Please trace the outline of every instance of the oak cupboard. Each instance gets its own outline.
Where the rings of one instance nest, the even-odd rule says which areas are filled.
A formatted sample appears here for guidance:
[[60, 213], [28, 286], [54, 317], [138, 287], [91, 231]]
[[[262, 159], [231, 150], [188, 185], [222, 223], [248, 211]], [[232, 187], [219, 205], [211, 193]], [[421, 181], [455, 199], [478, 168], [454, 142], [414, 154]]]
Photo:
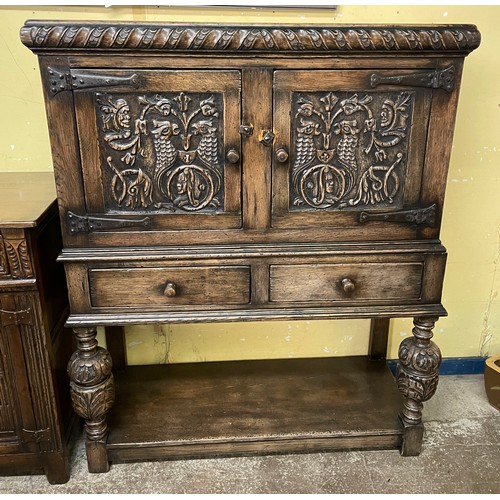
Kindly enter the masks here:
[[[403, 455], [418, 455], [422, 439], [421, 405], [435, 393], [441, 354], [432, 339], [435, 320], [446, 314], [440, 300], [447, 253], [439, 238], [449, 159], [464, 56], [480, 45], [479, 31], [470, 25], [398, 26], [250, 26], [28, 21], [21, 30], [21, 41], [39, 56], [52, 148], [64, 245], [61, 259], [65, 264], [71, 309], [68, 325], [74, 328], [78, 346], [70, 362], [71, 395], [76, 412], [86, 420], [88, 465], [92, 472], [106, 472], [110, 462], [147, 459], [362, 448], [401, 448]], [[210, 363], [148, 367], [126, 367], [121, 326], [133, 324], [180, 323], [298, 318], [372, 318], [370, 352], [367, 357]], [[384, 364], [389, 317], [414, 317], [413, 336], [401, 342], [396, 384]], [[96, 344], [97, 325], [110, 326], [109, 352]]]

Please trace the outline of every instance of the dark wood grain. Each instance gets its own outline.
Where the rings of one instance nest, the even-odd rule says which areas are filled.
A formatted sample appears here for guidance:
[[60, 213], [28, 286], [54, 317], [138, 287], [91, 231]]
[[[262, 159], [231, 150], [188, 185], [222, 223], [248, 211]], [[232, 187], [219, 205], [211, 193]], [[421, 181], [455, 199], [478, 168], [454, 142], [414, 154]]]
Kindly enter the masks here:
[[[116, 307], [126, 305], [130, 307], [135, 307], [160, 305], [164, 308], [176, 307], [177, 305], [216, 304], [223, 301], [229, 304], [244, 304], [250, 301], [250, 268], [230, 266], [224, 267], [201, 267], [178, 268], [174, 267], [146, 268], [118, 270], [110, 269], [92, 269], [89, 274], [92, 304], [97, 307]], [[165, 287], [170, 283], [174, 284], [177, 290], [174, 296], [165, 294]], [[132, 282], [137, 293], [136, 297], [131, 295], [128, 286]]]
[[[65, 265], [71, 309], [67, 324], [76, 328], [78, 343], [72, 372], [73, 404], [87, 422], [87, 452], [90, 471], [106, 471], [110, 461], [215, 455], [402, 446], [403, 455], [418, 455], [422, 439], [421, 410], [436, 386], [440, 351], [430, 340], [435, 319], [447, 314], [440, 301], [447, 254], [439, 239], [463, 59], [480, 44], [480, 33], [471, 25], [399, 26], [234, 26], [28, 21], [21, 30], [21, 41], [39, 56], [51, 141], [64, 246], [60, 259]], [[389, 318], [414, 316], [414, 337], [400, 344], [398, 376], [405, 430], [393, 425], [401, 405], [390, 376], [380, 377], [373, 361], [352, 359], [289, 363], [277, 361], [128, 369], [119, 383], [108, 443], [106, 415], [114, 403], [110, 356], [95, 342], [95, 325], [114, 328], [107, 334], [119, 368], [126, 366], [121, 325], [198, 322], [372, 318], [369, 358], [385, 359]], [[12, 272], [33, 287], [34, 274], [16, 231], [0, 244], [0, 277]], [[87, 364], [95, 368], [95, 385], [86, 379]], [[435, 217], [422, 217], [431, 207]], [[20, 248], [17, 261], [12, 248]]]
[[[336, 359], [279, 360], [171, 365], [129, 368], [117, 377], [117, 403], [110, 417], [109, 456], [116, 461], [149, 457], [160, 451], [163, 457], [202, 456], [308, 451], [322, 451], [341, 448], [360, 448], [397, 447], [401, 441], [402, 430], [397, 417], [401, 399], [391, 375], [384, 363], [369, 361], [362, 357]], [[374, 435], [382, 436], [382, 443], [373, 439]]]
[[[284, 265], [271, 266], [270, 277], [270, 300], [276, 302], [355, 301], [353, 300], [379, 302], [390, 299], [397, 299], [401, 301], [408, 299], [417, 299], [420, 295], [422, 273], [423, 267], [418, 263], [395, 263], [387, 262], [382, 265], [366, 263], [349, 265], [345, 264]], [[342, 285], [343, 279], [348, 279], [353, 285], [349, 288]]]

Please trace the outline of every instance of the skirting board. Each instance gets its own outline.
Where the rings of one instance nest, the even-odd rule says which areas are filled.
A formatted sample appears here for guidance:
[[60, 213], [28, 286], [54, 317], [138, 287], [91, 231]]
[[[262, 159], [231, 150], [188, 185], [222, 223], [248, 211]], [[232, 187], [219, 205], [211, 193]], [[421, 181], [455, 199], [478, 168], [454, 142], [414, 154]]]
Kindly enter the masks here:
[[[485, 367], [485, 358], [477, 356], [478, 357], [464, 357], [444, 358], [440, 366], [439, 371], [439, 375], [454, 375], [477, 374], [483, 374]], [[397, 360], [388, 360], [387, 363], [392, 373], [395, 375]]]

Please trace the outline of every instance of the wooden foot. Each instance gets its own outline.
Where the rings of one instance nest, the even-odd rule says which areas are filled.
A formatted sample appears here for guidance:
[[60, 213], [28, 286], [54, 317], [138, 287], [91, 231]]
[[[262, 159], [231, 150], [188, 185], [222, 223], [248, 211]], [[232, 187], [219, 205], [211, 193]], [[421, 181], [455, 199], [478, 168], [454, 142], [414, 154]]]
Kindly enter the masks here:
[[422, 423], [414, 425], [409, 425], [403, 421], [403, 425], [404, 429], [403, 434], [403, 441], [401, 451], [401, 456], [418, 456], [421, 451], [424, 429], [424, 427]]
[[61, 451], [55, 452], [44, 453], [44, 457], [46, 464], [44, 467], [44, 471], [46, 475], [47, 479], [50, 484], [63, 484], [69, 481], [70, 475], [70, 470], [68, 457]]
[[438, 369], [441, 362], [441, 354], [437, 345], [431, 341], [433, 328], [438, 318], [430, 318], [422, 317], [414, 319], [413, 337], [404, 339], [400, 345], [398, 354], [399, 360], [396, 376], [399, 390], [405, 398], [404, 407], [400, 416], [405, 428], [404, 440], [402, 454], [407, 455], [415, 455], [419, 453], [423, 434], [423, 427], [421, 423], [423, 403], [434, 395], [438, 382]]
[[87, 439], [86, 444], [87, 459], [88, 465], [88, 469], [90, 473], [101, 473], [109, 471], [110, 465], [107, 456], [106, 440], [98, 441], [94, 441]]
[[77, 341], [77, 349], [70, 359], [68, 366], [68, 371], [70, 379], [70, 391], [73, 407], [76, 413], [85, 419], [85, 428], [87, 436], [87, 459], [90, 472], [106, 472], [109, 468], [106, 450], [106, 441], [108, 430], [106, 419], [106, 415], [114, 403], [114, 382], [112, 372], [112, 361], [108, 352], [97, 345], [96, 334], [96, 328], [79, 328], [74, 330]]

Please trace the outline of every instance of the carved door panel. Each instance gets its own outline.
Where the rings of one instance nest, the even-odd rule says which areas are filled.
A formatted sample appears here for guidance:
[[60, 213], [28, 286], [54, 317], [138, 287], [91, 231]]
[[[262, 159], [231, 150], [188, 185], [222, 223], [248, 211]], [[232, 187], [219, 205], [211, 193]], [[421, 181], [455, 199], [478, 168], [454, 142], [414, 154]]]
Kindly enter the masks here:
[[86, 87], [74, 92], [86, 204], [86, 219], [77, 214], [69, 214], [73, 232], [81, 230], [100, 231], [133, 228], [168, 229], [208, 229], [241, 227], [241, 186], [240, 171], [241, 137], [239, 133], [241, 76], [239, 71], [183, 71], [79, 70], [73, 74], [77, 82], [82, 74]]
[[22, 339], [22, 322], [31, 322], [32, 311], [28, 309], [20, 309], [14, 295], [0, 294], [0, 454], [5, 454], [26, 451], [36, 451], [35, 443], [25, 439], [27, 430], [36, 429], [31, 399], [30, 388], [26, 367]]
[[374, 71], [368, 70], [340, 71], [276, 71], [274, 78], [274, 126], [277, 137], [273, 159], [273, 227], [349, 227], [373, 220], [384, 221], [386, 231], [392, 225], [395, 233], [412, 217], [424, 217], [431, 225], [435, 207], [424, 207], [419, 204], [421, 179], [424, 161], [426, 134], [433, 90], [406, 83], [403, 79], [398, 85], [385, 78], [394, 76], [394, 71]]

